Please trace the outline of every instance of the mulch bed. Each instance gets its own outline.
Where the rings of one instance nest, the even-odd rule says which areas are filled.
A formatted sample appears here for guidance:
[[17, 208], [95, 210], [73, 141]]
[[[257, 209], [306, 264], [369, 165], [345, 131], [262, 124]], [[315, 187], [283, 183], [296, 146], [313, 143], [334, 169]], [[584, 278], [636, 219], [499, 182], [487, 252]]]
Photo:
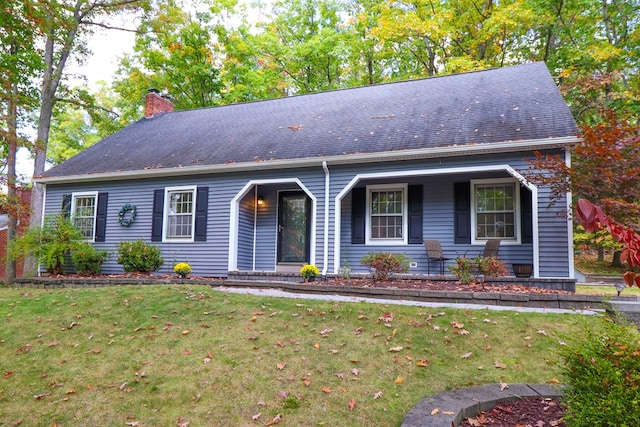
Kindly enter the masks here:
[[502, 402], [489, 411], [481, 412], [475, 417], [466, 418], [460, 425], [460, 427], [563, 427], [567, 425], [562, 418], [566, 409], [557, 399], [553, 399], [538, 397], [530, 397], [522, 399]]
[[[458, 292], [482, 292], [528, 294], [572, 294], [567, 291], [532, 287], [516, 284], [507, 284], [493, 285], [489, 283], [469, 283], [465, 284], [455, 280], [398, 279], [387, 281], [375, 281], [369, 278], [354, 278], [350, 279], [336, 278], [329, 278], [325, 280], [318, 278], [312, 284], [316, 286], [329, 285], [333, 286], [400, 289], [423, 290]], [[112, 280], [120, 278], [134, 280], [140, 279], [149, 280], [179, 280], [183, 283], [191, 282], [213, 284], [222, 283], [226, 279], [196, 276], [189, 276], [184, 279], [180, 279], [174, 274], [163, 274], [151, 273], [147, 274], [133, 273], [126, 273], [122, 274], [109, 274], [93, 276], [83, 276], [74, 274], [48, 277], [54, 279], [76, 278], [97, 279], [103, 278]]]

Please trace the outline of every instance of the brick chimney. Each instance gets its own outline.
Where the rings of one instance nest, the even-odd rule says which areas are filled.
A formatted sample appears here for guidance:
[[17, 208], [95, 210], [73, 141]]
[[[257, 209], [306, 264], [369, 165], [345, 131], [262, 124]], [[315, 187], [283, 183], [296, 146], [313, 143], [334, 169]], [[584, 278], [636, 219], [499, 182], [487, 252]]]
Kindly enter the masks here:
[[145, 98], [145, 118], [151, 118], [160, 113], [165, 113], [174, 111], [174, 107], [172, 103], [160, 95], [156, 89], [149, 89], [149, 90]]

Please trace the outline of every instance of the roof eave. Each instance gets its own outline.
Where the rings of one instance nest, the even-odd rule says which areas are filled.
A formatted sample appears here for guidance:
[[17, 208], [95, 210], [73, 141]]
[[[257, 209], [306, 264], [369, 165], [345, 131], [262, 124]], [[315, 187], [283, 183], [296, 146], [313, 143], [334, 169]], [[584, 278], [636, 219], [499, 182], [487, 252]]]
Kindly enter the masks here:
[[319, 166], [324, 162], [330, 165], [397, 161], [421, 158], [437, 158], [511, 152], [525, 151], [529, 152], [557, 147], [571, 146], [582, 140], [576, 136], [565, 137], [492, 143], [458, 145], [442, 147], [368, 153], [360, 153], [332, 156], [326, 156], [290, 159], [271, 160], [215, 165], [178, 167], [100, 173], [92, 174], [45, 177], [34, 177], [32, 182], [44, 184], [57, 184], [75, 182], [116, 181], [136, 179], [235, 172], [260, 169], [262, 170]]

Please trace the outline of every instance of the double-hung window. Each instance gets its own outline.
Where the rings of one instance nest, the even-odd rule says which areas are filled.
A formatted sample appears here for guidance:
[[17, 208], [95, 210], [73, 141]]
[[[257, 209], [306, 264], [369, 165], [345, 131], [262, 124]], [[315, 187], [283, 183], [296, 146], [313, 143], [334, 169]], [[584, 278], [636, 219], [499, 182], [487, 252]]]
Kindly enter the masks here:
[[95, 237], [96, 214], [97, 200], [97, 192], [92, 192], [90, 193], [74, 193], [72, 196], [71, 217], [74, 227], [79, 230], [85, 240], [94, 241]]
[[472, 223], [472, 230], [476, 230], [473, 235], [474, 241], [484, 241], [495, 238], [508, 241], [519, 241], [519, 187], [514, 179], [498, 179], [496, 180], [472, 180], [472, 204], [473, 208]]
[[164, 239], [170, 241], [193, 241], [194, 237], [195, 217], [195, 200], [196, 187], [177, 187], [166, 189], [165, 200], [165, 216]]
[[399, 184], [401, 185], [367, 186], [367, 244], [380, 245], [407, 244], [407, 184]]

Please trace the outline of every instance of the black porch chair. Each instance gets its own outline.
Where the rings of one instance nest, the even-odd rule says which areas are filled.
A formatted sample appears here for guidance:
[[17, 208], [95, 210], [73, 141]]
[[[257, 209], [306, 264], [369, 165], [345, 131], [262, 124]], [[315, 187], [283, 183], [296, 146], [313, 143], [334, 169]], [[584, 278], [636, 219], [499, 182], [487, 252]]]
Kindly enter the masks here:
[[489, 239], [491, 240], [487, 240], [484, 248], [482, 256], [486, 258], [491, 257], [497, 257], [501, 241], [500, 239]]

